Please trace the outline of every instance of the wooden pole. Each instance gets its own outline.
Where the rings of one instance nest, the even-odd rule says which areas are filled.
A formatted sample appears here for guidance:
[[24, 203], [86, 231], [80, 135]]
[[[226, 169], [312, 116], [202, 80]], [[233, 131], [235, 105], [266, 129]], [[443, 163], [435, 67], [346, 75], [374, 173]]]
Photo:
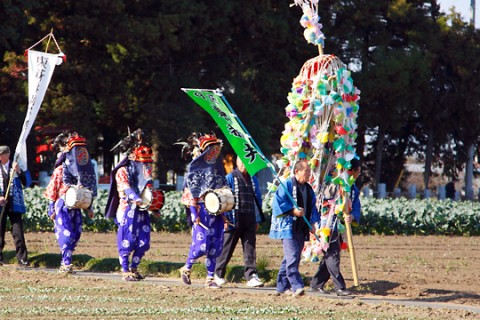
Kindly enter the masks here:
[[318, 44], [319, 56], [322, 56], [323, 54], [323, 48], [320, 44], [319, 46]]
[[53, 27], [50, 32], [49, 37], [47, 41], [47, 43], [45, 53], [49, 52], [48, 51], [49, 44], [53, 34]]
[[397, 188], [400, 182], [402, 177], [403, 177], [404, 172], [404, 168], [403, 167], [400, 173], [394, 186], [394, 191]]
[[353, 275], [354, 281], [354, 285], [357, 286], [359, 285], [359, 281], [358, 276], [357, 267], [355, 255], [353, 242], [352, 237], [352, 233], [351, 224], [349, 223], [345, 223], [346, 227], [347, 236], [348, 246], [352, 268]]
[[12, 182], [14, 178], [15, 171], [12, 168], [11, 171], [8, 183], [7, 188], [4, 195], [5, 202], [1, 210], [0, 217], [0, 219], [3, 219], [3, 215], [4, 217], [6, 206], [9, 204], [7, 204], [10, 191]]

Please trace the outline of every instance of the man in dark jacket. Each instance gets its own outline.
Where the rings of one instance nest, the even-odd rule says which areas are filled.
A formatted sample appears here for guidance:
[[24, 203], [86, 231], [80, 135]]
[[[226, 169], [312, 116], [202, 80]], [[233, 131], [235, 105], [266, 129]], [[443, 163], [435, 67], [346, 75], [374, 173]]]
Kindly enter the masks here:
[[260, 222], [264, 221], [263, 213], [261, 212], [262, 202], [257, 176], [250, 176], [240, 158], [237, 157], [236, 164], [238, 167], [226, 176], [228, 186], [231, 188], [235, 199], [235, 206], [233, 210], [225, 213], [228, 223], [225, 223], [225, 227], [223, 249], [221, 254], [217, 261], [215, 273], [215, 280], [217, 284], [221, 286], [226, 282], [224, 278], [226, 271], [226, 267], [232, 256], [239, 239], [241, 239], [242, 243], [245, 268], [245, 277], [247, 281], [247, 286], [252, 287], [261, 287], [265, 284], [258, 278], [256, 267], [256, 234]]
[[[16, 258], [20, 266], [29, 266], [28, 258], [28, 254], [25, 242], [23, 227], [22, 216], [26, 211], [23, 194], [23, 187], [29, 187], [31, 183], [31, 177], [28, 170], [22, 171], [17, 162], [10, 162], [10, 150], [8, 146], [0, 146], [0, 160], [2, 173], [0, 176], [0, 204], [2, 211], [2, 215], [0, 221], [0, 265], [3, 264], [3, 257], [2, 252], [5, 245], [5, 236], [7, 220], [8, 215], [12, 226], [12, 234], [16, 250]], [[7, 190], [9, 190], [9, 194], [7, 196]], [[10, 182], [10, 178], [14, 180]], [[13, 169], [13, 175], [11, 172]], [[10, 184], [10, 188], [7, 186]]]

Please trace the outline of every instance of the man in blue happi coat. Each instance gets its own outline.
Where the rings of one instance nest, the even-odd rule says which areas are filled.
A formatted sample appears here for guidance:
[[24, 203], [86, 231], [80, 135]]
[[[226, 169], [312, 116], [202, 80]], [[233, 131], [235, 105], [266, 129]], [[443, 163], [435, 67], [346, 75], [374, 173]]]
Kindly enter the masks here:
[[[277, 277], [277, 292], [281, 294], [287, 294], [302, 295], [305, 293], [303, 280], [299, 271], [299, 267], [301, 256], [305, 241], [307, 241], [309, 232], [315, 233], [314, 224], [319, 221], [319, 215], [316, 205], [316, 199], [314, 191], [308, 182], [310, 180], [311, 170], [306, 160], [300, 160], [294, 166], [294, 176], [285, 181], [286, 190], [282, 187], [278, 188], [273, 201], [271, 229], [269, 234], [270, 238], [282, 240], [284, 256]], [[313, 229], [309, 230], [309, 226], [305, 220], [309, 222]], [[297, 203], [298, 209], [294, 204], [291, 198]]]

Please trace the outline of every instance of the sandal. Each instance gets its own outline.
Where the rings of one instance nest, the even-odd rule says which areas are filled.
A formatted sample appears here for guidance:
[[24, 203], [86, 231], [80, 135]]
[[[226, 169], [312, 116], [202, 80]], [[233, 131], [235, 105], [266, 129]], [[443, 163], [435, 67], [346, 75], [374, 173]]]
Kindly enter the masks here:
[[180, 269], [181, 277], [182, 280], [185, 284], [190, 285], [191, 285], [191, 280], [190, 275], [191, 277], [191, 271], [184, 266]]
[[73, 266], [71, 265], [61, 265], [59, 269], [59, 273], [68, 274], [72, 274], [73, 272]]
[[130, 271], [133, 275], [133, 277], [135, 277], [138, 281], [146, 279], [145, 278], [145, 276], [144, 276], [138, 272], [139, 271], [135, 268], [131, 268]]
[[132, 272], [123, 272], [123, 275], [122, 276], [124, 281], [139, 281]]

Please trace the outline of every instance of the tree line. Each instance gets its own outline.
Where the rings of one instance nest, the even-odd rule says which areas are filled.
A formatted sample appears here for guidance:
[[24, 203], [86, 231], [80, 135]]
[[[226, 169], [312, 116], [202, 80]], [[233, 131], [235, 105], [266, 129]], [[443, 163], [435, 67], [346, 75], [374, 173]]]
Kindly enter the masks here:
[[[140, 127], [149, 132], [157, 152], [156, 167], [160, 181], [165, 181], [167, 169], [182, 173], [186, 162], [180, 159], [180, 148], [173, 144], [191, 132], [213, 130], [221, 135], [208, 115], [190, 101], [180, 87], [221, 89], [265, 155], [279, 152], [281, 131], [287, 119], [284, 112], [291, 83], [305, 61], [318, 54], [317, 48], [306, 43], [300, 23], [301, 9], [289, 6], [292, 1], [188, 0], [96, 0], [74, 1], [52, 0], [9, 0], [0, 3], [0, 143], [14, 147], [20, 133], [27, 105], [27, 91], [25, 50], [52, 30], [68, 61], [56, 69], [30, 139], [31, 155], [35, 154], [34, 146], [43, 142], [60, 129], [74, 129], [87, 137], [92, 154], [103, 159], [106, 173], [114, 162], [110, 149], [130, 130]], [[453, 12], [442, 13], [436, 1], [404, 0], [369, 1], [365, 0], [320, 0], [320, 13], [326, 40], [325, 52], [339, 56], [352, 70], [355, 84], [361, 91], [357, 151], [363, 157], [365, 178], [376, 184], [385, 183], [392, 189], [409, 155], [425, 160], [424, 187], [428, 188], [433, 166], [440, 166], [447, 177], [455, 178], [460, 170], [471, 167], [480, 131], [479, 98], [480, 33]], [[228, 145], [225, 152], [232, 152]]]

